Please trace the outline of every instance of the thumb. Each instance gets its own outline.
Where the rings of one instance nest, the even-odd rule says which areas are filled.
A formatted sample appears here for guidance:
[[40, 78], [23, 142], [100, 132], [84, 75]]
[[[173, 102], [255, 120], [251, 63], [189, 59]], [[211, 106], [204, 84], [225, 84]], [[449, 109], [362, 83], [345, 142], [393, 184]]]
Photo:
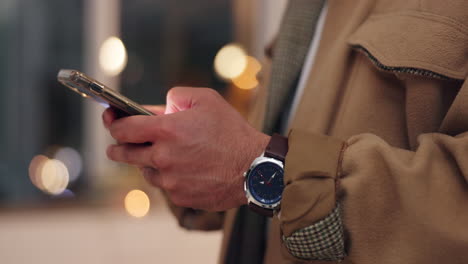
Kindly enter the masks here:
[[208, 98], [211, 94], [218, 94], [215, 90], [207, 88], [183, 87], [175, 87], [170, 89], [167, 95], [166, 109], [165, 114], [172, 113], [188, 110], [195, 107], [201, 103]]

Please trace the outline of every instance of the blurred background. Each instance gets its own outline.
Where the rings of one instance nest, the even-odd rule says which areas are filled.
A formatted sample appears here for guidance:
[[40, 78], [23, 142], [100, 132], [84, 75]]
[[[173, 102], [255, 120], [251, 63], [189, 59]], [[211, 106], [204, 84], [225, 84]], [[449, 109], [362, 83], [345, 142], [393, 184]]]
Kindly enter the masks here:
[[0, 6], [0, 263], [167, 263], [216, 263], [222, 234], [218, 231], [206, 232], [188, 231], [181, 229], [169, 211], [160, 193], [146, 184], [135, 168], [108, 161], [105, 154], [106, 146], [112, 142], [101, 123], [101, 114], [104, 109], [98, 104], [82, 98], [56, 81], [57, 70], [64, 68], [80, 70], [142, 104], [165, 104], [165, 93], [173, 86], [200, 86], [215, 88], [244, 115], [258, 87], [257, 73], [261, 73], [265, 60], [264, 48], [274, 39], [286, 1], [250, 0], [173, 0], [169, 1], [157, 0], [1, 0]]

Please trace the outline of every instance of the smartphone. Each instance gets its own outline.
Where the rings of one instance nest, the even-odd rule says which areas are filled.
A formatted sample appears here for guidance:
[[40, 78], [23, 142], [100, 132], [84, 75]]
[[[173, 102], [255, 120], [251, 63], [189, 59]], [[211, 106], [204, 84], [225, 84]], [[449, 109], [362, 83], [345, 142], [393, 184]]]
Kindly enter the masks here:
[[122, 95], [116, 91], [95, 80], [76, 70], [65, 69], [61, 69], [57, 76], [58, 81], [67, 87], [84, 97], [93, 99], [105, 107], [112, 107], [116, 110], [119, 117], [135, 115], [155, 115], [140, 105]]

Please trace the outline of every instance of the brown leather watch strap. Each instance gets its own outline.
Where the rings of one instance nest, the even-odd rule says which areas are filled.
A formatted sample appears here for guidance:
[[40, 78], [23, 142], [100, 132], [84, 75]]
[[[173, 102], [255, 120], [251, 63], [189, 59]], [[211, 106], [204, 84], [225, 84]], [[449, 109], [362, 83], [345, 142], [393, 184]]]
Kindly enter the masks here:
[[285, 158], [288, 151], [288, 138], [280, 135], [278, 134], [273, 134], [267, 147], [265, 151], [265, 157], [269, 157], [277, 159], [283, 162], [285, 161]]
[[264, 208], [257, 205], [251, 202], [248, 205], [251, 210], [261, 215], [263, 215], [269, 217], [273, 217], [274, 213], [275, 212], [271, 209]]

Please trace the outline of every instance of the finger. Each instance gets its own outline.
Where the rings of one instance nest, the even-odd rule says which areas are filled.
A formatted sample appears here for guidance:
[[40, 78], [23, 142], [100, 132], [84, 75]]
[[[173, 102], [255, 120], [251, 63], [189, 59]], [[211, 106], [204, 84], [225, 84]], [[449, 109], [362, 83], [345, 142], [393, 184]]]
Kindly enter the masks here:
[[105, 128], [109, 129], [109, 128], [112, 123], [116, 118], [116, 114], [115, 113], [111, 107], [109, 107], [103, 112], [102, 117], [103, 123], [105, 127]]
[[166, 106], [164, 105], [144, 105], [143, 107], [153, 113], [157, 115], [163, 115], [165, 112]]
[[119, 119], [114, 121], [109, 128], [111, 136], [119, 142], [126, 143], [139, 143], [154, 142], [158, 136], [165, 134], [167, 130], [166, 126], [168, 122], [166, 116], [153, 116], [137, 115]]
[[151, 146], [132, 144], [122, 144], [120, 145], [110, 145], [107, 149], [107, 154], [108, 158], [114, 161], [119, 162], [140, 166], [147, 166], [152, 167], [151, 152]]

